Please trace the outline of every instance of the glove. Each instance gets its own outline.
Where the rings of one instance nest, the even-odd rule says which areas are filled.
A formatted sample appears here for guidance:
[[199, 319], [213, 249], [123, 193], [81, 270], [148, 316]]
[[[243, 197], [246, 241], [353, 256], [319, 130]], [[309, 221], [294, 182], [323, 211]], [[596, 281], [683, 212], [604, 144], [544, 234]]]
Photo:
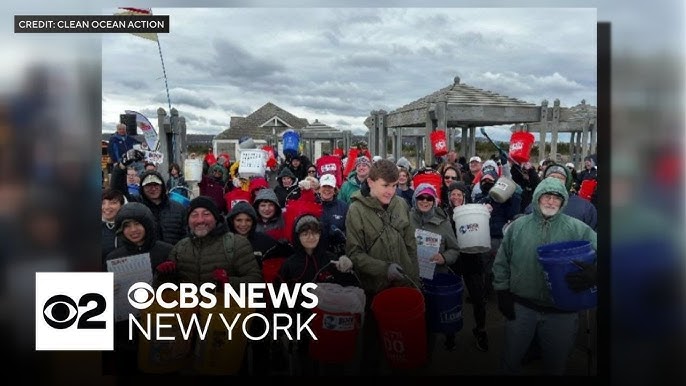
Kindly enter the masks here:
[[298, 184], [299, 188], [303, 190], [308, 190], [311, 188], [311, 184], [309, 180], [306, 179], [301, 181]]
[[514, 301], [512, 294], [509, 290], [498, 290], [497, 292], [498, 308], [501, 313], [509, 320], [515, 320]]
[[337, 261], [332, 260], [331, 263], [333, 263], [340, 272], [346, 273], [350, 272], [353, 266], [353, 265], [352, 261], [345, 255], [341, 255]]
[[229, 280], [229, 276], [226, 270], [221, 268], [215, 268], [213, 272], [212, 271], [212, 276], [213, 280], [220, 284], [224, 284], [228, 282]]
[[583, 261], [573, 261], [573, 263], [581, 268], [581, 270], [569, 273], [565, 277], [569, 288], [576, 292], [580, 292], [589, 289], [597, 284], [597, 269], [595, 264], [582, 262]]
[[156, 271], [160, 273], [170, 273], [176, 271], [176, 263], [173, 261], [165, 261], [161, 263], [156, 267]]
[[404, 278], [404, 275], [403, 270], [401, 266], [395, 263], [391, 263], [388, 268], [387, 275], [387, 277], [389, 281], [400, 280]]
[[137, 149], [130, 149], [122, 156], [121, 163], [126, 166], [130, 165], [131, 163], [140, 161], [144, 159], [146, 154], [142, 151]]
[[506, 165], [508, 162], [507, 152], [506, 154], [504, 151], [500, 151], [502, 152], [499, 152], [499, 160], [501, 165]]

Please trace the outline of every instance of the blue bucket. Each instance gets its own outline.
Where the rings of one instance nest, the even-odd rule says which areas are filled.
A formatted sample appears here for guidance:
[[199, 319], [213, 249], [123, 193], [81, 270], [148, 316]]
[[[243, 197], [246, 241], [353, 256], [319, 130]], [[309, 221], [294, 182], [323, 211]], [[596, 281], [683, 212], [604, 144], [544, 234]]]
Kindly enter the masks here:
[[597, 286], [584, 291], [575, 292], [569, 288], [564, 276], [582, 269], [571, 261], [581, 261], [587, 263], [594, 263], [596, 259], [596, 253], [588, 241], [568, 241], [544, 245], [537, 248], [539, 262], [542, 266], [551, 295], [556, 308], [567, 311], [578, 311], [597, 307]]
[[427, 323], [430, 331], [436, 333], [454, 333], [460, 331], [463, 326], [462, 302], [463, 288], [462, 277], [458, 275], [445, 273], [437, 273], [432, 280], [422, 279], [424, 286], [424, 291], [426, 306], [426, 313]]
[[299, 150], [299, 135], [294, 131], [290, 130], [283, 133], [283, 153], [286, 155], [294, 156], [298, 154]]
[[190, 207], [190, 199], [181, 193], [173, 190], [169, 192], [169, 198], [174, 201], [175, 201], [181, 204], [187, 209]]

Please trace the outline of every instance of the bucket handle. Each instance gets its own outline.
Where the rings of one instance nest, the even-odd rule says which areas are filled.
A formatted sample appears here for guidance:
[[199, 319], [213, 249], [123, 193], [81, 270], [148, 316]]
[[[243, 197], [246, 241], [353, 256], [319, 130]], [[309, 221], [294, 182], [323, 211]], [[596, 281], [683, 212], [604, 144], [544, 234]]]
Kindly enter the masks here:
[[400, 268], [399, 271], [403, 276], [403, 277], [411, 283], [417, 289], [421, 291], [422, 289], [419, 285], [406, 274], [402, 268]]
[[[331, 265], [334, 263], [330, 261], [330, 262], [326, 264], [320, 269], [316, 272], [314, 281], [315, 283], [319, 282], [317, 280], [321, 272], [322, 272]], [[355, 271], [351, 269], [350, 273], [354, 276], [358, 283], [358, 287], [360, 287], [361, 289], [362, 284], [360, 279], [356, 272]]]
[[186, 187], [182, 186], [177, 186], [169, 190], [169, 193], [171, 193], [177, 189], [182, 189], [187, 191], [190, 195], [191, 196], [193, 195], [193, 191], [190, 189]]

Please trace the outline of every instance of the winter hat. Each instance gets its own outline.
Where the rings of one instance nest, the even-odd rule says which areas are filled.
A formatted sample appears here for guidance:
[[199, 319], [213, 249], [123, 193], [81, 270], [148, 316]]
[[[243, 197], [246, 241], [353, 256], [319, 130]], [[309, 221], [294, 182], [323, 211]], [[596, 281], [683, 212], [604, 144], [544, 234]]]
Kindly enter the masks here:
[[371, 161], [365, 156], [361, 156], [357, 158], [355, 163], [355, 167], [356, 169], [359, 165], [364, 164], [370, 167], [372, 166]]
[[317, 229], [321, 230], [320, 224], [318, 219], [315, 217], [311, 215], [304, 215], [296, 222], [295, 229], [296, 234], [298, 234], [304, 229], [305, 225], [309, 224], [313, 224], [313, 226]]
[[469, 192], [469, 188], [467, 186], [463, 181], [455, 181], [457, 182], [452, 182], [448, 187], [448, 194], [450, 194], [453, 190], [458, 189], [462, 191], [465, 196], [466, 197], [467, 197]]
[[495, 181], [499, 178], [497, 164], [492, 160], [488, 160], [484, 162], [481, 170], [482, 174], [481, 179], [482, 180], [487, 177], [491, 177], [493, 181]]
[[377, 155], [372, 158], [372, 162], [375, 163], [381, 160], [382, 158], [381, 156]]
[[545, 170], [544, 174], [544, 178], [548, 178], [551, 174], [556, 173], [561, 175], [565, 177], [565, 188], [569, 191], [572, 185], [572, 178], [569, 170], [565, 167], [559, 164], [554, 163], [548, 166]]
[[411, 170], [411, 165], [408, 159], [404, 157], [402, 157], [398, 159], [396, 163], [397, 166], [402, 167], [408, 170], [408, 171]]
[[187, 218], [190, 216], [191, 212], [197, 208], [204, 208], [211, 212], [215, 218], [218, 224], [223, 221], [223, 217], [214, 201], [210, 197], [204, 196], [198, 196], [190, 201]]
[[437, 194], [435, 189], [434, 186], [428, 183], [422, 183], [417, 186], [413, 195], [413, 206], [416, 206], [416, 202], [417, 198], [421, 195], [428, 195], [433, 197], [434, 199], [434, 207], [436, 204], [437, 198]]

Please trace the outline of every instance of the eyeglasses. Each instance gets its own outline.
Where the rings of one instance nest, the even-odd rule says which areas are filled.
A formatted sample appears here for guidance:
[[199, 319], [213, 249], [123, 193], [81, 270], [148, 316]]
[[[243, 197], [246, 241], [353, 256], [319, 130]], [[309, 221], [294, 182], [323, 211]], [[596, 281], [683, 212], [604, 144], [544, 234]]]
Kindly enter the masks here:
[[446, 180], [457, 180], [457, 176], [444, 176], [443, 178]]
[[320, 237], [320, 233], [315, 231], [306, 231], [299, 234], [299, 237], [304, 238], [318, 238]]
[[435, 199], [431, 196], [425, 195], [421, 195], [417, 197], [417, 201], [429, 201], [433, 202], [434, 200]]

